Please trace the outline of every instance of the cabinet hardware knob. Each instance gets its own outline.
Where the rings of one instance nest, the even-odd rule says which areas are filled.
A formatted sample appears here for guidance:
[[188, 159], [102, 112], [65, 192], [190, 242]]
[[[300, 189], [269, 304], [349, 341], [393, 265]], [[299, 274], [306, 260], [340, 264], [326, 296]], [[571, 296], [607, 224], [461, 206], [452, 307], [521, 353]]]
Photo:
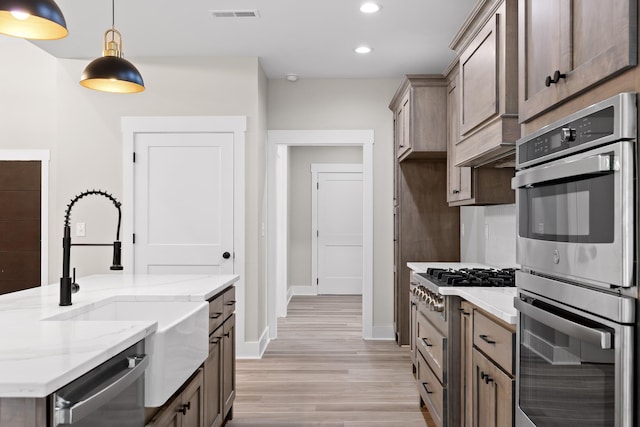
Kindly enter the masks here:
[[222, 256], [224, 259], [228, 259], [232, 256], [231, 255], [230, 253], [225, 251], [222, 255]]
[[228, 332], [226, 333], [222, 334], [226, 337], [230, 337], [230, 332]]
[[487, 335], [482, 334], [478, 336], [481, 338], [481, 339], [489, 344], [494, 344], [497, 343], [493, 340], [489, 339]]
[[457, 194], [460, 193], [460, 190], [456, 190], [458, 189], [452, 191], [453, 194]]
[[429, 390], [427, 386], [429, 384], [425, 382], [423, 383], [423, 387], [426, 393], [428, 394], [432, 394], [433, 392]]
[[566, 78], [566, 73], [562, 73], [558, 70], [556, 70], [553, 75], [553, 77], [549, 75], [545, 77], [545, 86], [548, 87], [552, 84], [554, 84], [558, 83], [561, 78], [564, 79]]
[[493, 382], [493, 380], [489, 375], [485, 375], [484, 379], [485, 383], [485, 384], [489, 384], [489, 382]]

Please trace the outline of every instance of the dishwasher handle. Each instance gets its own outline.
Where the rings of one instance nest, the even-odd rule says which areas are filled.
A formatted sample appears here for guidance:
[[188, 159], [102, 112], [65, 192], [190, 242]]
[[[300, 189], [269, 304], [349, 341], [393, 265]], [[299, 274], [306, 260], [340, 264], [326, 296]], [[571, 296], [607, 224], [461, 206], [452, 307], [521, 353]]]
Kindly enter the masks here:
[[137, 355], [134, 357], [128, 357], [129, 365], [127, 369], [120, 371], [103, 383], [98, 385], [93, 390], [99, 390], [89, 396], [84, 396], [76, 402], [70, 402], [59, 395], [55, 394], [54, 427], [63, 424], [73, 425], [78, 422], [99, 408], [112, 400], [137, 380], [144, 372], [149, 363], [147, 355]]

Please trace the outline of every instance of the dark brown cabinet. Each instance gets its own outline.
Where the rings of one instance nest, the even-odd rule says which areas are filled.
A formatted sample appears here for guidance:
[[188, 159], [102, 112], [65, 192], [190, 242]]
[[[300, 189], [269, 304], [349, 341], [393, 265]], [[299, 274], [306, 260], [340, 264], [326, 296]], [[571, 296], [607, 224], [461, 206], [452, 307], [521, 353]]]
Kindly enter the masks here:
[[447, 116], [447, 137], [448, 141], [447, 162], [447, 201], [450, 206], [475, 205], [504, 204], [515, 203], [515, 192], [511, 188], [511, 180], [516, 172], [513, 167], [504, 167], [498, 168], [489, 166], [477, 168], [455, 166], [457, 149], [460, 141], [459, 96], [458, 82], [459, 74], [458, 69], [456, 65], [448, 75]]
[[195, 375], [188, 381], [185, 387], [166, 404], [163, 407], [145, 427], [205, 427], [204, 417], [203, 394], [203, 370], [199, 369]]
[[235, 398], [235, 348], [236, 344], [235, 329], [236, 322], [235, 317], [235, 287], [231, 287], [222, 293], [212, 298], [209, 302], [210, 331], [209, 340], [209, 355], [204, 364], [204, 394], [206, 427], [220, 427], [228, 420], [232, 418], [232, 409]]
[[585, 1], [555, 0], [540, 1], [534, 0], [519, 0], [519, 47], [518, 51], [520, 72], [519, 85], [519, 113], [521, 122], [526, 122], [556, 105], [577, 95], [624, 70], [637, 64], [637, 25], [636, 0]]
[[520, 128], [518, 120], [517, 6], [517, 0], [487, 1], [480, 1], [465, 25], [450, 45], [459, 55], [458, 65], [459, 73], [456, 86], [457, 112], [456, 122], [459, 126], [459, 137], [455, 144], [454, 157], [454, 165], [478, 167], [496, 162], [506, 156], [511, 156], [515, 149], [515, 142], [520, 136]]
[[394, 112], [395, 151], [396, 157], [400, 160], [422, 158], [444, 158], [446, 154], [446, 111], [443, 107], [446, 101], [446, 82], [438, 75], [406, 75], [388, 107]]

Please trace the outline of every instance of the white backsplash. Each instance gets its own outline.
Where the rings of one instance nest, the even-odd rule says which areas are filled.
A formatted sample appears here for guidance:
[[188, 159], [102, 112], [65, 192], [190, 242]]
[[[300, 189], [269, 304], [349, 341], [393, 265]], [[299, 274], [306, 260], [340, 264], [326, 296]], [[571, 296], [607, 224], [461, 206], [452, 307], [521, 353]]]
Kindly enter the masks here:
[[461, 207], [460, 211], [461, 219], [461, 262], [474, 262], [502, 268], [516, 266], [516, 217], [515, 204], [507, 205]]

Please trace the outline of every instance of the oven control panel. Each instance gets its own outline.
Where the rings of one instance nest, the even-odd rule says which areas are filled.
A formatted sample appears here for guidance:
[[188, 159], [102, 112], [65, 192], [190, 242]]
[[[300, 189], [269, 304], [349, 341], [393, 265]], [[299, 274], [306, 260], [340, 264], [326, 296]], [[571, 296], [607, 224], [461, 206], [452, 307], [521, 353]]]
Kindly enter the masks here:
[[565, 124], [527, 141], [519, 146], [518, 151], [518, 161], [520, 164], [524, 163], [585, 144], [610, 136], [614, 134], [614, 107], [611, 106], [607, 108], [569, 122]]

